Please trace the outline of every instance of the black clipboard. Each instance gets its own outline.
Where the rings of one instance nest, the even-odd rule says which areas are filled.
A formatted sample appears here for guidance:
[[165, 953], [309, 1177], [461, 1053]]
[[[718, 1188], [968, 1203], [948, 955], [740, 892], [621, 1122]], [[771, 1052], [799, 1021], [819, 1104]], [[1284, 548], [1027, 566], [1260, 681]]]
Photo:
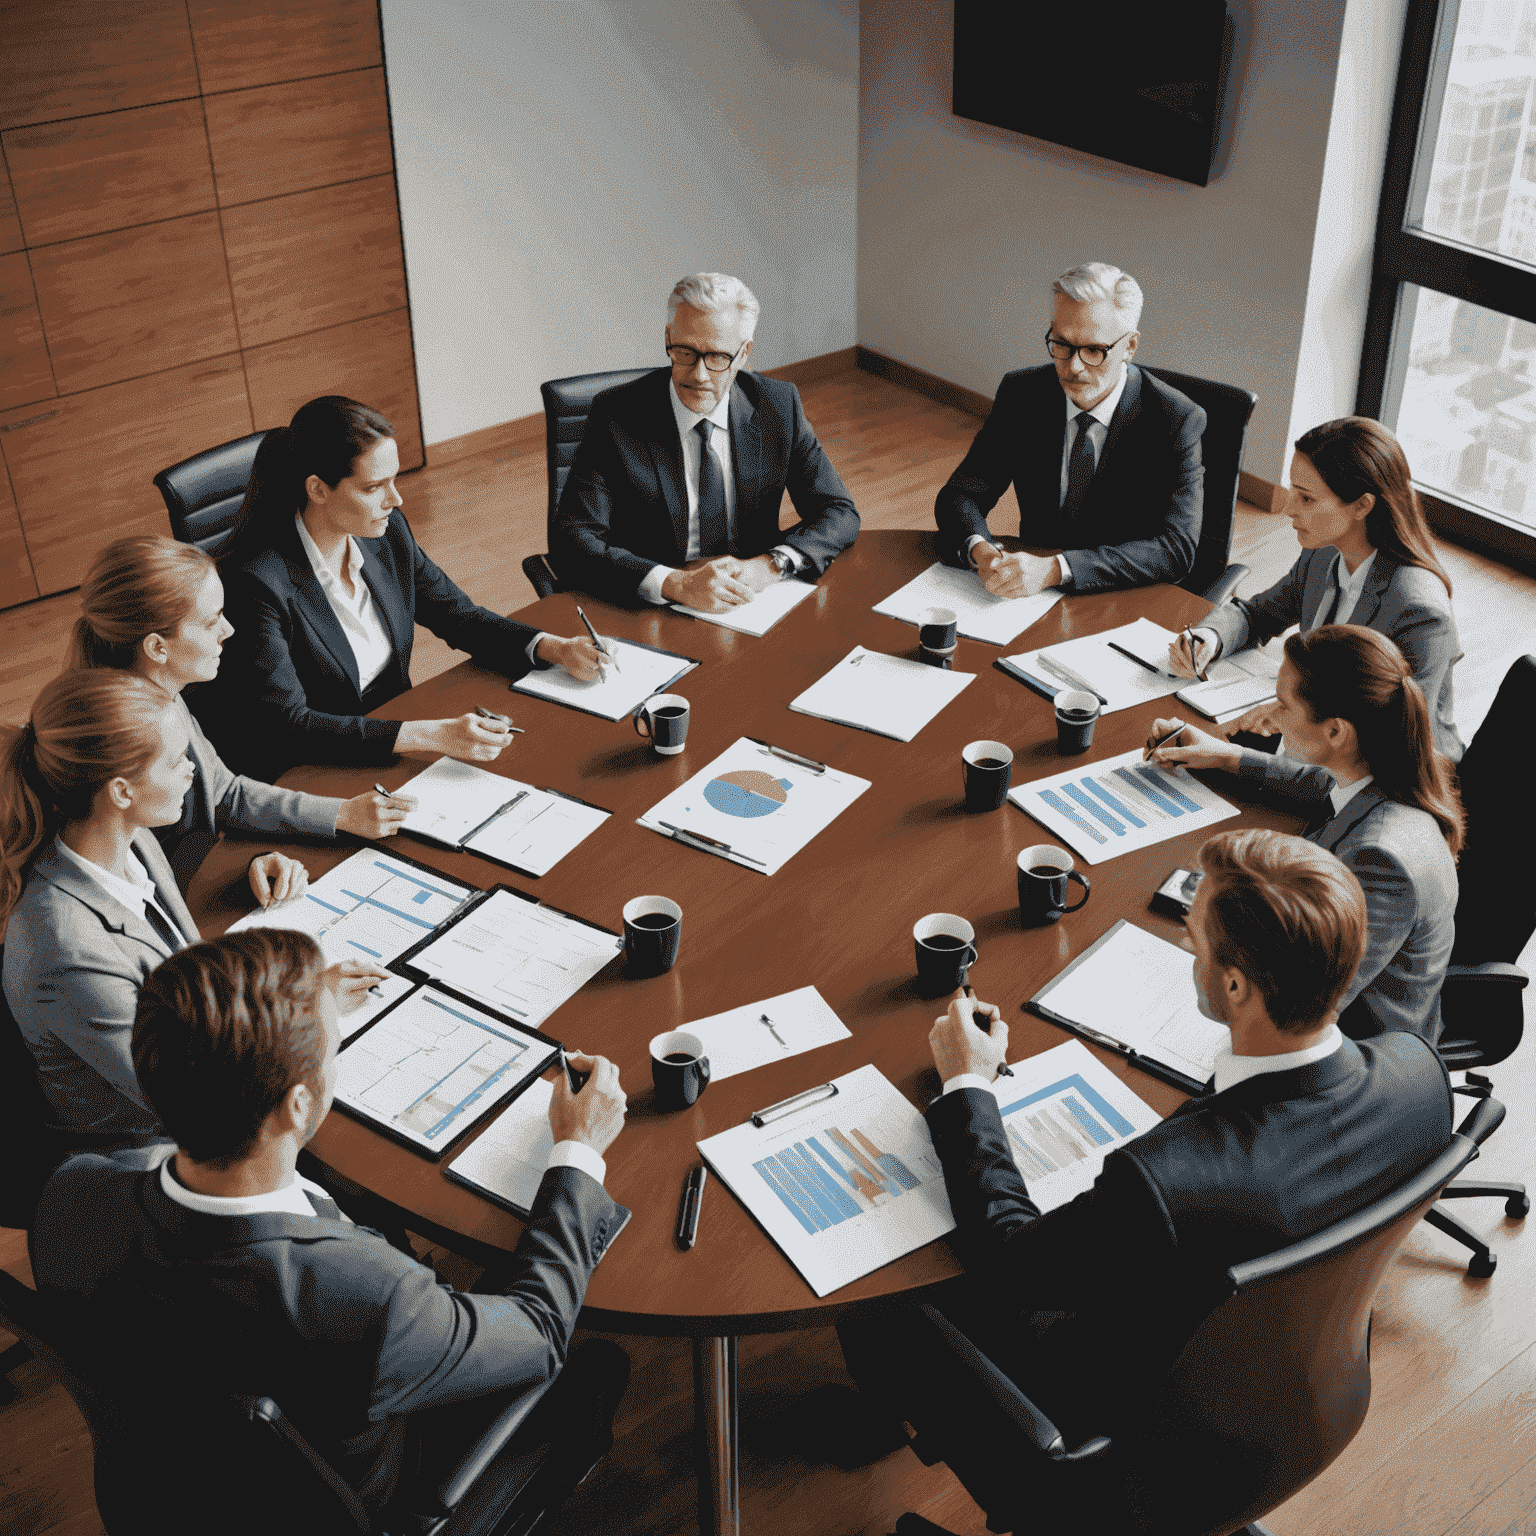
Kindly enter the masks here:
[[1054, 701], [1057, 690], [1050, 690], [1042, 683], [1020, 669], [1010, 664], [1007, 658], [997, 658], [992, 665], [1007, 676], [1044, 698]]
[[[617, 636], [627, 645], [648, 650], [656, 654], [670, 657], [684, 663], [682, 667], [650, 692], [647, 698], [666, 691], [689, 672], [703, 664], [701, 660], [622, 636]], [[509, 684], [509, 690], [582, 713], [616, 724], [604, 713], [583, 707], [577, 703], [539, 693], [533, 693], [521, 686], [522, 678]]]

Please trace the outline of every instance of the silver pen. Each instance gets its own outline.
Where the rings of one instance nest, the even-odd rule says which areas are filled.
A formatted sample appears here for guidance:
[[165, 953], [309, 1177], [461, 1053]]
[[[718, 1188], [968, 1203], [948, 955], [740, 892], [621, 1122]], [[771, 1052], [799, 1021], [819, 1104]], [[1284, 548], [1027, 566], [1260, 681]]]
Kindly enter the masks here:
[[1109, 701], [1086, 679], [1068, 667], [1040, 651], [1036, 658], [1039, 666], [1073, 687], [1093, 694], [1106, 709]]

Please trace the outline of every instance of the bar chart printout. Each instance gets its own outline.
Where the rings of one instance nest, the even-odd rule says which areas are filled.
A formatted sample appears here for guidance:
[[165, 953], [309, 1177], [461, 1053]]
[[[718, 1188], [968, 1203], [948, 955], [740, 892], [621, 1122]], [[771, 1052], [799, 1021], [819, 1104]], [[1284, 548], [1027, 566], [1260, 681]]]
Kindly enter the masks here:
[[1091, 865], [1237, 816], [1237, 809], [1181, 768], [1160, 767], [1143, 761], [1140, 748], [1125, 754], [1012, 788], [1008, 800], [1053, 833]]
[[414, 1146], [437, 1154], [530, 1075], [543, 1070], [557, 1055], [556, 1047], [478, 1009], [424, 985], [348, 1044], [338, 1058], [336, 1102]]
[[921, 1115], [873, 1065], [834, 1080], [839, 1091], [760, 1128], [749, 1122], [699, 1143], [700, 1153], [780, 1246], [818, 1296], [823, 1296], [954, 1229], [941, 1169]]

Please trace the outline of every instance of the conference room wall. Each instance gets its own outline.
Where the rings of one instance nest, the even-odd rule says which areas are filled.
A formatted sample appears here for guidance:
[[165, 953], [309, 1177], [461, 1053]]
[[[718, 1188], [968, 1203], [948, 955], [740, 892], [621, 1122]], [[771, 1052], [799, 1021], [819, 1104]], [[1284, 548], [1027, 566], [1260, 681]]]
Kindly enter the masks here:
[[[1300, 369], [1346, 8], [1342, 0], [1230, 0], [1234, 39], [1222, 132], [1210, 186], [1198, 187], [951, 115], [952, 5], [934, 0], [865, 0], [860, 17], [859, 341], [866, 346], [990, 397], [1006, 370], [1046, 360], [1041, 339], [1049, 317], [1048, 279], [1078, 260], [1109, 260], [1134, 271], [1147, 293], [1141, 360], [1248, 386], [1260, 395], [1248, 441], [1244, 467], [1274, 483], [1284, 478]], [[1331, 208], [1315, 310], [1329, 321], [1364, 296], [1335, 291], [1358, 273], [1374, 232], [1377, 180], [1349, 208]], [[1359, 327], [1328, 339], [1336, 358], [1325, 379], [1309, 375], [1306, 407], [1317, 419], [1352, 409]], [[1375, 110], [1370, 132], [1384, 140], [1401, 23], [1401, 0], [1387, 0], [1374, 31], [1386, 35], [1371, 84], [1379, 105], [1342, 112], [1341, 123], [1358, 132], [1360, 110]], [[1086, 16], [1082, 49], [1069, 58], [1018, 56], [1022, 91], [1035, 70], [1055, 70], [1083, 83], [1082, 112], [1095, 112], [1092, 23]], [[1339, 162], [1342, 184], [1353, 187], [1367, 173]], [[1359, 144], [1354, 157], [1363, 165], [1374, 151]], [[1360, 85], [1358, 60], [1347, 84]]]
[[858, 62], [858, 0], [565, 0], [561, 3], [493, 0], [382, 0], [383, 29], [424, 433], [429, 445], [540, 411], [539, 382], [561, 374], [662, 362], [663, 300], [674, 279], [698, 268], [732, 271], [748, 282], [763, 303], [753, 364], [769, 367], [851, 347], [855, 343]]

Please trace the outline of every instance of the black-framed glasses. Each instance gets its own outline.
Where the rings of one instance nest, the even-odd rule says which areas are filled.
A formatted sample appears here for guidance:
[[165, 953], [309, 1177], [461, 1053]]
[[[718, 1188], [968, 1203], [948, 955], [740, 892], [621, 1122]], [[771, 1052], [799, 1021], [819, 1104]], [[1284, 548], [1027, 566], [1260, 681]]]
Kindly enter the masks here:
[[1045, 336], [1048, 353], [1054, 360], [1065, 361], [1078, 353], [1087, 367], [1096, 368], [1104, 364], [1115, 347], [1134, 332], [1129, 330], [1110, 344], [1072, 344], [1057, 338], [1049, 330]]
[[673, 344], [666, 347], [667, 354], [672, 362], [691, 370], [701, 358], [707, 370], [712, 373], [726, 372], [734, 363], [742, 349], [735, 354], [713, 351], [702, 352], [692, 347], [680, 344]]

